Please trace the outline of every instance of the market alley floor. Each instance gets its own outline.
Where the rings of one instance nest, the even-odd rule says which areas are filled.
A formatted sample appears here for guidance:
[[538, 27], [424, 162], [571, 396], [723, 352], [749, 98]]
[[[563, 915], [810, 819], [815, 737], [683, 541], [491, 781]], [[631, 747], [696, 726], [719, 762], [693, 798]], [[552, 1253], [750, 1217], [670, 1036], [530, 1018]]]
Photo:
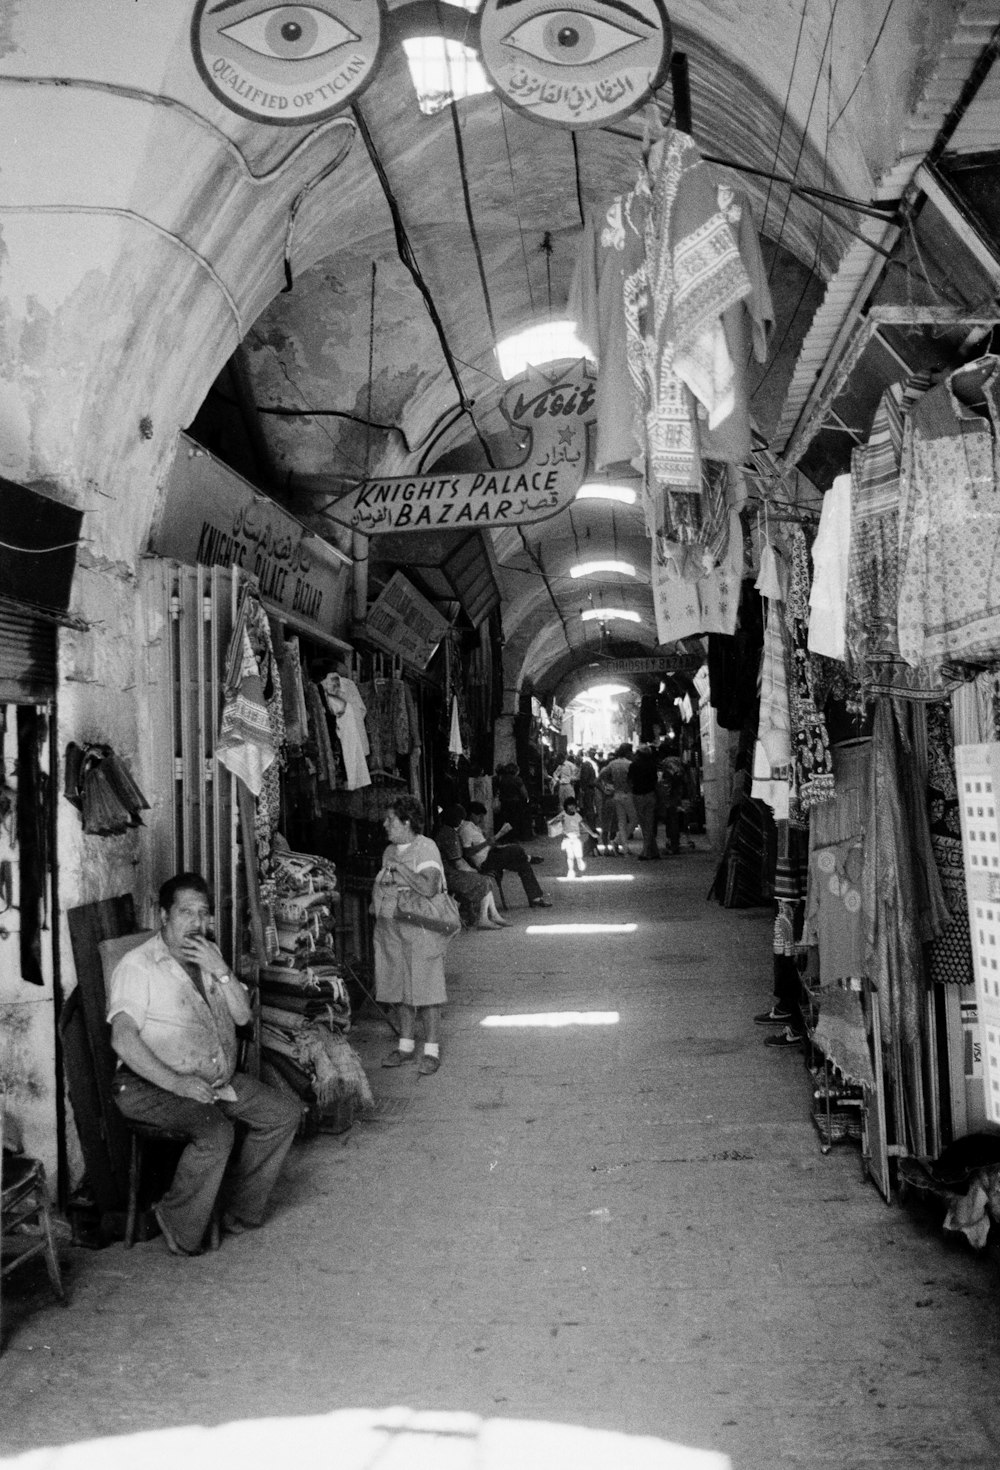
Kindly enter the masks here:
[[[361, 1018], [353, 1034], [378, 1099], [374, 1119], [294, 1147], [269, 1224], [195, 1260], [170, 1257], [160, 1239], [133, 1248], [67, 1252], [71, 1305], [60, 1311], [41, 1286], [29, 1305], [7, 1302], [9, 1340], [0, 1363], [0, 1448], [10, 1452], [160, 1427], [399, 1405], [500, 1419], [546, 1421], [652, 1436], [728, 1455], [735, 1470], [781, 1470], [785, 1467], [994, 1470], [1000, 1462], [1000, 1343], [995, 1260], [941, 1234], [939, 1217], [882, 1202], [849, 1142], [823, 1156], [810, 1116], [811, 1088], [801, 1052], [767, 1049], [751, 1017], [770, 1003], [769, 911], [726, 911], [705, 899], [715, 862], [700, 850], [659, 862], [595, 858], [584, 882], [557, 882], [558, 847], [540, 842], [552, 909], [528, 911], [513, 877], [506, 885], [513, 927], [461, 936], [451, 947], [442, 1070], [433, 1078], [379, 1067], [393, 1040], [381, 1020]], [[561, 1026], [509, 1023], [550, 1014]]]

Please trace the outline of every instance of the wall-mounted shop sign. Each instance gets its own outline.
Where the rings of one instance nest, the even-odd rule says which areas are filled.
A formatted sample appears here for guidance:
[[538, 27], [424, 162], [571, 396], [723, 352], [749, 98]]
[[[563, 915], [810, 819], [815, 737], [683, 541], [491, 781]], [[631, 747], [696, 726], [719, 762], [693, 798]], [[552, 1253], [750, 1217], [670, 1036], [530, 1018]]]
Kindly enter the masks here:
[[379, 55], [382, 27], [381, 0], [310, 0], [309, 5], [283, 4], [262, 5], [260, 0], [199, 0], [192, 19], [191, 42], [195, 61], [204, 82], [219, 100], [241, 116], [275, 125], [298, 126], [315, 123], [340, 111], [372, 80]]
[[492, 84], [509, 104], [539, 122], [565, 128], [600, 127], [639, 108], [665, 78], [672, 51], [670, 22], [661, 0], [631, 0], [627, 5], [614, 0], [578, 0], [571, 6], [555, 9], [549, 0], [486, 0], [480, 19], [480, 50], [482, 63]]
[[366, 481], [326, 511], [334, 519], [364, 534], [445, 529], [470, 530], [529, 524], [549, 519], [570, 504], [583, 481], [588, 459], [588, 429], [594, 421], [595, 376], [593, 367], [583, 359], [576, 362], [547, 365], [545, 369], [529, 368], [526, 374], [508, 385], [500, 407], [519, 438], [529, 440], [525, 458], [519, 465], [470, 473], [399, 477]]
[[350, 559], [302, 525], [295, 518], [183, 434], [168, 480], [161, 515], [149, 542], [152, 553], [190, 565], [237, 566], [257, 577], [263, 599], [279, 617], [285, 616], [291, 625], [333, 636], [343, 633], [343, 607]]
[[365, 627], [366, 634], [373, 643], [421, 670], [425, 669], [449, 626], [448, 621], [418, 592], [401, 572], [396, 572], [368, 611]]
[[628, 675], [655, 674], [695, 673], [705, 661], [705, 654], [683, 654], [674, 656], [666, 655], [610, 659], [600, 664], [601, 674], [619, 677]]

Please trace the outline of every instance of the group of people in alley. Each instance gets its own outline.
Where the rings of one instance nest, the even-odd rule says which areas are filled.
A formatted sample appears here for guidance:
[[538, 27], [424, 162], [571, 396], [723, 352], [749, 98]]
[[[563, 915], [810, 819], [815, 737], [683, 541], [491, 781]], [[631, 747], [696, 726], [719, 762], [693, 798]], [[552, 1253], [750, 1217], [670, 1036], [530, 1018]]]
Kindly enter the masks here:
[[[159, 929], [119, 959], [109, 981], [107, 1018], [118, 1063], [112, 1091], [119, 1110], [134, 1128], [185, 1142], [171, 1184], [153, 1210], [168, 1249], [176, 1256], [199, 1255], [216, 1220], [228, 1235], [259, 1227], [301, 1118], [300, 1105], [238, 1069], [238, 1029], [252, 1023], [251, 993], [232, 971], [213, 938], [212, 896], [201, 874], [185, 871], [166, 881], [159, 892]], [[421, 802], [410, 794], [393, 797], [382, 823], [387, 842], [373, 886], [375, 996], [394, 1016], [399, 1042], [381, 1061], [388, 1069], [414, 1063], [419, 1076], [432, 1076], [441, 1068], [441, 1011], [447, 999], [444, 955], [457, 927], [451, 894], [467, 927], [498, 928], [510, 924], [497, 907], [494, 883], [516, 876], [530, 909], [553, 906], [534, 869], [546, 859], [511, 838], [509, 822], [489, 836], [490, 814], [482, 803], [446, 805], [431, 838]], [[664, 820], [669, 851], [679, 851], [680, 786], [673, 778], [670, 753], [622, 745], [606, 761], [586, 752], [578, 764], [567, 757], [551, 776], [560, 797], [559, 813], [548, 821], [550, 837], [559, 837], [569, 879], [584, 871], [589, 855], [621, 856], [637, 830], [641, 838], [640, 861], [658, 857], [657, 827]]]

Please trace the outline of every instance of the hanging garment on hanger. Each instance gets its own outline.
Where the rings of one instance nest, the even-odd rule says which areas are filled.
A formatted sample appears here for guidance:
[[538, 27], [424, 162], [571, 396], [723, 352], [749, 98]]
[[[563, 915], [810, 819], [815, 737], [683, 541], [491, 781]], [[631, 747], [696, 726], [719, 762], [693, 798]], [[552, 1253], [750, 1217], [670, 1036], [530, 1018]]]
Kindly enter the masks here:
[[463, 755], [463, 747], [460, 724], [459, 705], [457, 695], [452, 695], [451, 705], [448, 751], [451, 756], [457, 759]]
[[369, 751], [369, 743], [365, 728], [365, 706], [357, 686], [346, 676], [330, 674], [323, 681], [322, 686], [328, 705], [336, 720], [336, 727], [344, 761], [347, 790], [355, 790], [370, 786], [371, 780], [366, 758]]
[[901, 473], [899, 644], [902, 655], [913, 667], [925, 662], [939, 668], [948, 661], [992, 662], [1000, 658], [1000, 436], [1000, 357], [981, 359], [977, 399], [980, 393], [986, 416], [967, 406], [952, 387], [969, 366], [954, 373], [924, 395], [911, 411], [905, 428]]
[[781, 601], [768, 598], [765, 602], [764, 644], [761, 663], [760, 698], [757, 738], [754, 755], [751, 797], [765, 801], [771, 807], [776, 821], [787, 821], [789, 816], [791, 787], [794, 771], [792, 760], [791, 727], [788, 687], [788, 638]]
[[851, 475], [846, 473], [836, 478], [824, 497], [819, 529], [812, 547], [814, 577], [810, 595], [808, 646], [810, 651], [843, 662], [845, 657], [845, 625], [850, 539], [851, 507]]
[[733, 375], [732, 409], [728, 415], [712, 424], [702, 406], [697, 409], [701, 453], [706, 457], [740, 465], [749, 457], [752, 447], [749, 401], [748, 369], [752, 355], [760, 363], [766, 362], [774, 318], [774, 310], [758, 236], [748, 195], [724, 178], [717, 183], [717, 196], [720, 212], [729, 224], [737, 243], [741, 262], [751, 285], [750, 293], [724, 310], [721, 319]]
[[675, 373], [705, 411], [709, 428], [717, 425], [732, 411], [735, 388], [732, 364], [722, 323], [722, 314], [752, 292], [752, 285], [743, 266], [733, 229], [719, 207], [718, 185], [714, 174], [689, 136], [674, 129], [651, 151], [652, 193], [646, 247], [652, 315], [653, 393], [648, 421], [651, 462], [658, 479], [667, 480], [674, 453], [669, 433], [669, 420], [659, 420], [657, 388], [668, 373]]
[[578, 337], [590, 350], [598, 366], [595, 394], [596, 427], [594, 461], [596, 470], [631, 468], [641, 453], [634, 426], [623, 298], [625, 247], [625, 235], [621, 196], [617, 196], [606, 210], [587, 216], [578, 249], [567, 305], [567, 316], [576, 323]]
[[929, 374], [918, 374], [887, 388], [880, 400], [866, 445], [855, 448], [852, 457], [852, 506], [845, 625], [845, 661], [849, 675], [860, 683], [863, 695], [893, 693], [910, 698], [939, 698], [951, 683], [942, 670], [923, 665], [914, 669], [903, 658], [899, 650], [898, 623], [900, 560], [900, 472], [906, 416], [932, 385]]
[[265, 772], [277, 760], [278, 748], [274, 741], [265, 695], [262, 673], [245, 620], [238, 632], [239, 664], [236, 679], [227, 680], [220, 729], [216, 747], [216, 759], [235, 776], [241, 779], [255, 797], [263, 791]]
[[810, 586], [808, 549], [802, 528], [796, 524], [790, 530], [791, 574], [788, 598], [785, 605], [785, 618], [790, 644], [789, 675], [789, 701], [791, 720], [793, 757], [795, 765], [794, 784], [798, 806], [793, 802], [791, 815], [794, 820], [814, 806], [834, 798], [834, 778], [829, 740], [823, 715], [815, 700], [811, 659], [807, 648], [808, 604]]
[[[651, 558], [651, 583], [659, 644], [665, 644], [701, 633], [735, 634], [744, 560], [742, 523], [737, 509], [728, 511], [729, 530], [724, 562], [706, 574], [696, 577], [686, 575], [695, 548], [668, 543], [661, 538], [653, 543]], [[703, 571], [700, 556], [696, 556], [699, 570]]]

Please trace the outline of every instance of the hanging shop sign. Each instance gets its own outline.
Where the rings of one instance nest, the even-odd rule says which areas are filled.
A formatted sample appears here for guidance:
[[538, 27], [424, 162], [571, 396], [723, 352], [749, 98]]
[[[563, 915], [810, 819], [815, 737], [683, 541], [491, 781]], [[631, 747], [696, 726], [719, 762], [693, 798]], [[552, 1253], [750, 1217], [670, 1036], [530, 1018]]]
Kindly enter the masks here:
[[421, 595], [401, 572], [396, 572], [368, 611], [365, 626], [366, 636], [379, 647], [421, 670], [425, 669], [449, 626], [448, 620]]
[[471, 473], [399, 477], [366, 481], [327, 510], [330, 517], [364, 534], [449, 529], [464, 530], [523, 525], [547, 520], [569, 505], [582, 484], [588, 460], [588, 432], [594, 421], [595, 369], [582, 358], [576, 362], [547, 365], [545, 369], [531, 368], [507, 387], [500, 408], [519, 439], [528, 443], [525, 459], [515, 466]]
[[[550, 0], [487, 0], [479, 21], [479, 57], [491, 83], [507, 103], [542, 123], [564, 128], [601, 127], [640, 108], [665, 78], [672, 50], [670, 21], [660, 0], [578, 0], [571, 6], [553, 8]], [[261, 0], [198, 0], [192, 19], [191, 44], [196, 65], [205, 84], [219, 101], [241, 116], [281, 127], [314, 123], [340, 113], [374, 77], [380, 63], [384, 32], [382, 0], [310, 0], [310, 4], [261, 4]], [[393, 14], [410, 9], [405, 0]], [[474, 28], [466, 40], [474, 44]]]
[[309, 5], [279, 4], [262, 7], [260, 0], [199, 0], [192, 19], [191, 40], [193, 55], [203, 80], [219, 101], [243, 117], [280, 126], [312, 125], [341, 111], [372, 80], [378, 60], [382, 33], [382, 6], [379, 0], [310, 0]]
[[486, 0], [480, 19], [480, 55], [490, 82], [508, 103], [538, 122], [564, 128], [600, 127], [637, 109], [665, 79], [672, 51], [670, 22], [661, 0], [631, 0], [627, 6], [614, 0], [585, 0], [570, 7], [553, 8], [550, 0]]
[[674, 656], [653, 656], [610, 659], [600, 665], [602, 675], [617, 676], [654, 674], [695, 673], [705, 661], [705, 654], [685, 654]]
[[237, 567], [257, 578], [263, 600], [275, 615], [307, 633], [311, 628], [326, 636], [343, 632], [344, 602], [350, 559], [316, 534], [183, 434], [167, 485], [162, 511], [149, 543], [152, 553], [189, 565]]

